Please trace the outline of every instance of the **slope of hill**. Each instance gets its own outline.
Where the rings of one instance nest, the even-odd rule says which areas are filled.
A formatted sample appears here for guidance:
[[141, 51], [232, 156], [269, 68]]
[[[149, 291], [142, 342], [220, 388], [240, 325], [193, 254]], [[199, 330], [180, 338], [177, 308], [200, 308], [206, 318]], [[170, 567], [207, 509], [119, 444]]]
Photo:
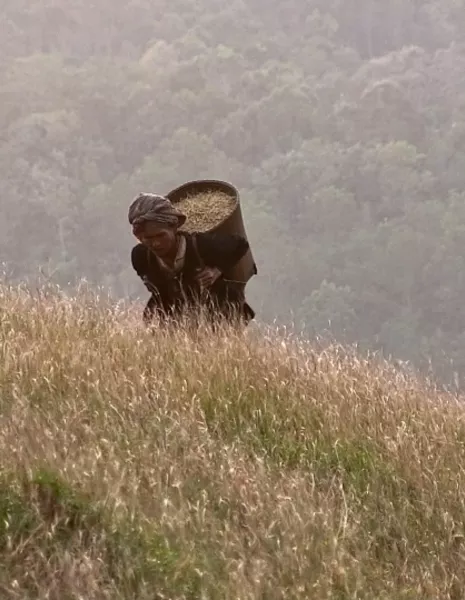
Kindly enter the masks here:
[[295, 340], [275, 335], [189, 333], [187, 329], [146, 333], [125, 307], [114, 307], [86, 291], [70, 300], [55, 290], [34, 293], [4, 288], [0, 294], [0, 565], [2, 598], [78, 599], [231, 598], [395, 599], [458, 598], [465, 585], [464, 519], [465, 431], [463, 413], [457, 400], [386, 364], [362, 358], [336, 347], [319, 352]]
[[433, 367], [439, 377], [449, 381], [465, 372], [465, 207], [465, 85], [465, 0], [303, 0], [193, 1], [179, 0], [3, 0], [0, 42], [0, 259], [15, 281], [33, 280], [41, 268], [60, 286], [77, 283], [82, 277], [111, 289], [116, 297], [136, 297], [145, 290], [131, 269], [129, 255], [133, 242], [127, 222], [128, 203], [142, 190], [165, 193], [189, 179], [210, 178], [228, 179], [240, 189], [247, 229], [260, 272], [249, 287], [253, 305], [263, 320], [302, 323], [308, 336], [328, 334], [348, 343], [355, 342], [426, 369]]

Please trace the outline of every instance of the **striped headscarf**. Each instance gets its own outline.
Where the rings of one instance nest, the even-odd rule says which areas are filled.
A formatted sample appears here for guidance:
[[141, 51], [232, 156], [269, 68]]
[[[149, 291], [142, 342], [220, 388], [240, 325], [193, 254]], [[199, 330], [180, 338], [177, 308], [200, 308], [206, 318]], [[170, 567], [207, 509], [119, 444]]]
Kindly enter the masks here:
[[168, 198], [159, 195], [148, 193], [140, 193], [132, 203], [129, 209], [128, 215], [129, 223], [133, 226], [134, 234], [147, 222], [151, 222], [163, 225], [177, 227], [183, 225], [186, 220], [186, 216], [175, 208], [175, 207]]

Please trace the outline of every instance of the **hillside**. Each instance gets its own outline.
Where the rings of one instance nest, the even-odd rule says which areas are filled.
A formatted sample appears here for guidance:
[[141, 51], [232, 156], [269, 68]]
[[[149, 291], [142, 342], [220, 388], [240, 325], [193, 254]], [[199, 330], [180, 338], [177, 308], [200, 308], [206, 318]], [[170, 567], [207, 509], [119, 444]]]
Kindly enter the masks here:
[[204, 329], [196, 336], [183, 330], [150, 334], [140, 329], [136, 314], [85, 291], [70, 299], [54, 288], [30, 293], [15, 287], [0, 289], [0, 584], [2, 598], [147, 600], [167, 598], [256, 599], [459, 599], [465, 586], [464, 509], [465, 422], [460, 402], [381, 361], [364, 359], [338, 346], [321, 351], [278, 333], [235, 335], [225, 330], [214, 337]]
[[260, 272], [250, 285], [251, 301], [262, 321], [301, 325], [308, 337], [323, 335], [412, 362], [450, 381], [465, 374], [465, 194], [465, 85], [465, 0], [269, 0], [193, 1], [179, 0], [33, 0], [3, 0], [0, 42], [0, 213], [0, 260], [14, 281], [35, 280], [40, 268], [55, 284], [71, 287], [83, 278], [110, 289], [116, 298], [136, 298], [145, 291], [130, 267], [131, 234], [126, 221], [129, 203], [141, 190], [165, 193], [190, 179], [216, 178], [229, 180], [240, 189], [247, 229]]

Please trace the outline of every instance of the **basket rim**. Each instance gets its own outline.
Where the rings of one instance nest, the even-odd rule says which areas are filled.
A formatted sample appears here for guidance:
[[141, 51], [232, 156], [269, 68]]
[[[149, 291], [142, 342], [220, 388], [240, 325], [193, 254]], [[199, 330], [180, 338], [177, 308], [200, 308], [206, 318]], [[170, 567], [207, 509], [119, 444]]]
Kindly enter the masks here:
[[[191, 180], [184, 183], [169, 191], [166, 195], [167, 198], [171, 199], [172, 196], [180, 192], [184, 188], [188, 188], [200, 184], [211, 184], [218, 185], [227, 189], [231, 192], [230, 195], [239, 201], [239, 192], [237, 188], [231, 183], [225, 180], [209, 179], [200, 179], [198, 180]], [[173, 200], [173, 204], [179, 202], [179, 200]]]

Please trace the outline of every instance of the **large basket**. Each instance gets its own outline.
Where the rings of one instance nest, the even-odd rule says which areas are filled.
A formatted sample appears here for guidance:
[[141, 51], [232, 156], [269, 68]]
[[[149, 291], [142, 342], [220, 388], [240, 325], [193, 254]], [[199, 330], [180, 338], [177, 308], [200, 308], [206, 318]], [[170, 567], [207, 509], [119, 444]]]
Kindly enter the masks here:
[[[226, 194], [235, 199], [235, 207], [230, 215], [207, 231], [229, 234], [237, 234], [247, 239], [244, 223], [241, 210], [240, 199], [238, 190], [232, 185], [226, 182], [217, 180], [198, 180], [188, 182], [169, 192], [166, 196], [174, 204], [178, 203], [187, 196], [195, 196], [196, 194], [212, 192], [221, 192]], [[225, 278], [235, 281], [244, 285], [248, 282], [251, 277], [257, 273], [256, 265], [250, 247], [245, 256], [228, 272], [224, 274]]]

